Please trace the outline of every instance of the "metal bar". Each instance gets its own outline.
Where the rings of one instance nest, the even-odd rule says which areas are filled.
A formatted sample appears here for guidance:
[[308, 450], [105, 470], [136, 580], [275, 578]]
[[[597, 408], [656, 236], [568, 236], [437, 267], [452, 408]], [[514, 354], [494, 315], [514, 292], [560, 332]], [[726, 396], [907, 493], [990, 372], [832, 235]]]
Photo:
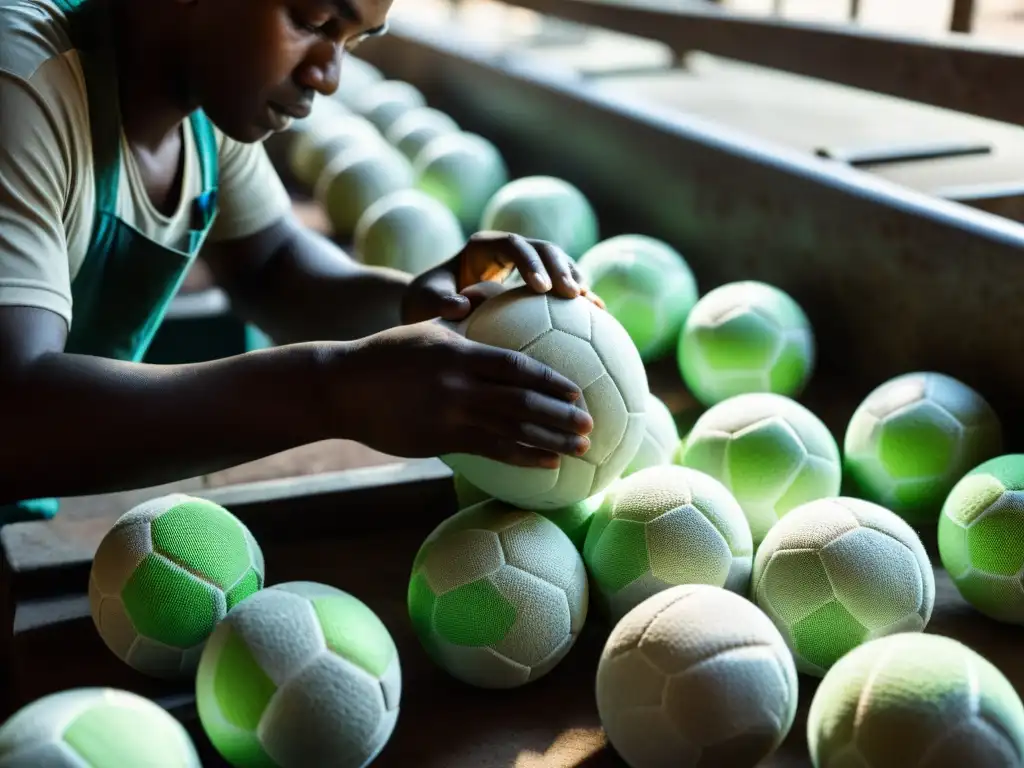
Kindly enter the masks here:
[[1024, 125], [1024, 101], [1019, 98], [1019, 84], [1024, 76], [1024, 49], [983, 43], [969, 37], [952, 33], [936, 37], [922, 38], [848, 25], [834, 25], [732, 14], [712, 5], [705, 8], [669, 8], [655, 0], [631, 0], [629, 5], [603, 0], [504, 0], [510, 4], [554, 16], [663, 42], [676, 50], [700, 50], [746, 62], [800, 74], [967, 113]]
[[786, 289], [802, 303], [814, 323], [823, 367], [848, 377], [852, 385], [863, 389], [907, 370], [943, 370], [983, 390], [1009, 423], [1024, 415], [1018, 393], [1024, 386], [1024, 357], [1007, 354], [1006, 349], [1024, 348], [1024, 307], [1017, 287], [1024, 283], [1024, 226], [910, 190], [846, 166], [768, 144], [686, 114], [616, 101], [583, 82], [565, 77], [514, 55], [481, 52], [452, 28], [430, 30], [395, 23], [393, 34], [367, 45], [360, 53], [393, 78], [407, 80], [423, 90], [431, 104], [451, 114], [465, 129], [487, 136], [501, 149], [514, 176], [549, 173], [573, 181], [591, 199], [600, 218], [602, 236], [635, 231], [665, 240], [680, 249], [693, 267], [703, 289], [738, 279], [759, 279]]

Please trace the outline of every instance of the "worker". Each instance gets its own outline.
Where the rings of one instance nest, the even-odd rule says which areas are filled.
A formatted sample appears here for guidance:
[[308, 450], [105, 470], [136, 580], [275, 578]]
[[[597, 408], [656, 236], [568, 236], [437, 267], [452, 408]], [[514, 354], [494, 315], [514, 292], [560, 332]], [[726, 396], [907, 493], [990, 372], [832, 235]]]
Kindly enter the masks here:
[[[552, 244], [505, 233], [477, 233], [451, 261], [418, 276], [358, 264], [332, 242], [296, 223], [289, 198], [261, 143], [308, 113], [314, 98], [329, 97], [345, 74], [344, 56], [362, 41], [384, 32], [391, 0], [0, 0], [0, 524], [54, 515], [59, 497], [146, 487], [209, 473], [322, 439], [352, 439], [389, 454], [414, 458], [467, 452], [522, 466], [555, 467], [563, 456], [585, 454], [593, 421], [579, 404], [580, 390], [572, 381], [525, 355], [469, 341], [451, 328], [484, 299], [502, 290], [499, 281], [515, 267], [533, 290], [569, 297], [589, 295], [567, 255]], [[280, 346], [205, 363], [159, 366], [140, 361], [199, 250], [236, 313], [265, 330]]]

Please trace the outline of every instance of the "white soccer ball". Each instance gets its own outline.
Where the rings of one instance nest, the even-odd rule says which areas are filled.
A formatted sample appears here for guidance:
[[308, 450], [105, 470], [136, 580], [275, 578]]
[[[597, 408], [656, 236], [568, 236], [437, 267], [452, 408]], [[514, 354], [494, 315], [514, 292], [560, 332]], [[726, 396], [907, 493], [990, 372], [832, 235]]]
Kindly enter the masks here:
[[312, 189], [326, 167], [333, 158], [347, 149], [360, 144], [378, 145], [385, 142], [383, 138], [374, 126], [365, 119], [357, 115], [347, 114], [319, 120], [298, 135], [290, 147], [288, 163], [291, 173], [299, 183]]
[[595, 427], [588, 436], [592, 446], [582, 457], [562, 456], [559, 469], [517, 467], [475, 455], [455, 454], [444, 457], [445, 461], [472, 484], [493, 497], [527, 509], [555, 509], [574, 504], [599, 493], [617, 479], [635, 455], [644, 435], [648, 388], [646, 373], [636, 348], [620, 324], [586, 298], [565, 299], [549, 294], [538, 294], [526, 287], [511, 289], [483, 303], [458, 328], [470, 340], [526, 353], [578, 384], [584, 394], [576, 404], [590, 413]]
[[479, 230], [482, 213], [488, 201], [508, 180], [508, 169], [498, 149], [487, 139], [472, 133], [450, 133], [438, 137], [429, 142], [415, 158], [414, 167], [417, 187], [439, 200], [452, 210], [467, 234]]
[[766, 536], [755, 556], [751, 587], [752, 597], [785, 636], [800, 672], [820, 676], [846, 653], [866, 641], [891, 634], [922, 631], [930, 619], [936, 596], [931, 563], [918, 536], [903, 520], [885, 508], [863, 500], [839, 497], [813, 501], [789, 512]]
[[612, 745], [631, 768], [753, 768], [778, 748], [792, 727], [798, 703], [798, 680], [790, 652], [772, 622], [750, 602], [728, 590], [706, 585], [682, 585], [661, 592], [637, 606], [617, 624], [606, 644], [598, 666], [596, 692], [599, 717]]
[[955, 379], [939, 373], [921, 372], [898, 376], [872, 391], [854, 413], [846, 432], [844, 448], [845, 471], [858, 495], [887, 507], [914, 525], [936, 524], [944, 500], [957, 482], [970, 470], [999, 453], [1002, 447], [1002, 432], [997, 414], [979, 393]]
[[390, 194], [371, 205], [360, 218], [355, 229], [354, 242], [356, 254], [365, 264], [392, 268], [417, 275], [454, 257], [466, 243], [463, 233], [454, 214], [439, 201], [416, 189], [407, 189]]
[[387, 140], [402, 152], [410, 161], [414, 161], [419, 154], [431, 141], [439, 136], [453, 134], [459, 132], [459, 126], [450, 116], [438, 110], [428, 107], [421, 107], [407, 112], [392, 123], [386, 134]]
[[394, 192], [412, 187], [413, 178], [412, 169], [407, 159], [391, 146], [382, 141], [378, 144], [357, 144], [337, 154], [329, 163], [318, 180], [314, 192], [315, 198], [323, 205], [335, 235], [344, 238], [351, 237], [360, 218], [373, 203]]

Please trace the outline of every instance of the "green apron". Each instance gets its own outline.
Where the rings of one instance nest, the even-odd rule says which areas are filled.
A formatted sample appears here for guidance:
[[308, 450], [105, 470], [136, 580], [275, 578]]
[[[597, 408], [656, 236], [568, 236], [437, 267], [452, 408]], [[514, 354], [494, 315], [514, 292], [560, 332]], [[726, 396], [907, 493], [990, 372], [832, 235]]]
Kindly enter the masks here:
[[[200, 110], [189, 116], [201, 167], [202, 193], [192, 201], [192, 219], [187, 252], [169, 248], [150, 240], [116, 215], [121, 161], [121, 124], [114, 52], [108, 41], [112, 30], [105, 0], [56, 0], [71, 23], [71, 37], [82, 62], [88, 96], [95, 179], [96, 210], [86, 257], [71, 285], [73, 318], [65, 352], [135, 362], [141, 360], [211, 227], [216, 214], [218, 153], [212, 124]], [[0, 525], [18, 521], [53, 517], [58, 512], [58, 499], [35, 499], [0, 507]]]

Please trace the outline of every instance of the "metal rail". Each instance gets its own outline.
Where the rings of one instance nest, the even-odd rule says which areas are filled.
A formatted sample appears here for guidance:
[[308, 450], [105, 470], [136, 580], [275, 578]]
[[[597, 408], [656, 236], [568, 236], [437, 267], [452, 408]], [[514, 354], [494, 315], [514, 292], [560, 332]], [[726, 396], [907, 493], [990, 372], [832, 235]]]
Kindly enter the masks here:
[[1019, 84], [1024, 78], [1024, 49], [979, 42], [968, 35], [953, 33], [927, 38], [864, 29], [852, 24], [826, 24], [791, 21], [779, 18], [746, 16], [726, 11], [717, 6], [670, 8], [656, 0], [633, 0], [627, 5], [607, 0], [502, 0], [508, 4], [571, 21], [659, 41], [680, 54], [690, 50], [699, 50], [747, 62], [1024, 126], [1024, 100], [1019, 98]]

